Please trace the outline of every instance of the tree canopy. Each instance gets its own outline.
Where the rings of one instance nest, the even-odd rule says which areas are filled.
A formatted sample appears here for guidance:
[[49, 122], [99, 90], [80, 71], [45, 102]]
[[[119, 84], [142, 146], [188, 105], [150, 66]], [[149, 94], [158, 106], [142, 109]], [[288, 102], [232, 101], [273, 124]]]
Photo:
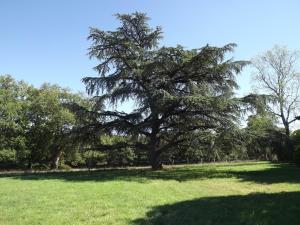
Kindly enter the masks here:
[[298, 67], [300, 53], [297, 51], [291, 51], [285, 47], [280, 46], [276, 46], [253, 59], [252, 64], [256, 70], [255, 69], [254, 77], [259, 88], [259, 93], [269, 95], [273, 100], [266, 104], [268, 112], [279, 119], [285, 129], [286, 138], [289, 157], [291, 159], [293, 150], [290, 138], [291, 131], [290, 130], [290, 124], [299, 119], [300, 87], [300, 74], [297, 70], [297, 65]]
[[[234, 91], [238, 86], [234, 78], [248, 62], [242, 61], [235, 61], [227, 58], [227, 54], [234, 50], [235, 44], [229, 44], [222, 47], [205, 46], [197, 49], [188, 50], [179, 45], [175, 47], [159, 47], [159, 41], [162, 37], [162, 32], [159, 27], [151, 28], [148, 23], [149, 18], [143, 13], [135, 13], [131, 14], [117, 14], [117, 18], [121, 24], [115, 31], [104, 31], [91, 27], [89, 39], [93, 41], [88, 53], [91, 58], [97, 58], [100, 62], [95, 68], [100, 77], [87, 77], [83, 79], [89, 93], [94, 95], [97, 102], [97, 109], [100, 123], [93, 127], [99, 132], [116, 132], [122, 134], [145, 137], [143, 142], [136, 141], [136, 145], [143, 146], [150, 154], [152, 168], [158, 170], [161, 166], [160, 157], [161, 153], [185, 141], [188, 134], [205, 130], [217, 131], [231, 126], [238, 113], [238, 101], [234, 97]], [[105, 109], [105, 103], [116, 104], [125, 102], [130, 99], [135, 102], [135, 108], [128, 113]]]

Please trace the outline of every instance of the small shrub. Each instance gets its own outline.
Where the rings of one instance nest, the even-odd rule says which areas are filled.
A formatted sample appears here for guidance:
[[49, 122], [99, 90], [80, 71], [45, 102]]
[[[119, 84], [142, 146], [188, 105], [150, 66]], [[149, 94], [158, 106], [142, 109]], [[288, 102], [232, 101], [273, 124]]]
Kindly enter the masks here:
[[33, 166], [31, 168], [34, 170], [49, 170], [49, 169], [48, 165], [41, 163], [36, 163], [31, 165]]
[[72, 169], [72, 167], [68, 165], [64, 164], [60, 164], [62, 165], [59, 165], [58, 169], [63, 170], [64, 170], [68, 171]]

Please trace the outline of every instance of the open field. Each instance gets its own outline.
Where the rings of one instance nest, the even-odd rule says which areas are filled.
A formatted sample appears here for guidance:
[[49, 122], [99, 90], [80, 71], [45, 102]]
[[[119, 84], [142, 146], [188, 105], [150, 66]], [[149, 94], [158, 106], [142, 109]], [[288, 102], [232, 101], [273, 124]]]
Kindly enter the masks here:
[[176, 225], [236, 225], [254, 225], [295, 225], [300, 224], [300, 168], [289, 164], [279, 164], [264, 162], [246, 162], [244, 163], [236, 163], [208, 164], [169, 168], [162, 171], [153, 171], [146, 169], [117, 170], [105, 171], [92, 171], [89, 175], [86, 171], [40, 174], [12, 174], [0, 175], [0, 225], [40, 225], [125, 224], [140, 225], [145, 224]]

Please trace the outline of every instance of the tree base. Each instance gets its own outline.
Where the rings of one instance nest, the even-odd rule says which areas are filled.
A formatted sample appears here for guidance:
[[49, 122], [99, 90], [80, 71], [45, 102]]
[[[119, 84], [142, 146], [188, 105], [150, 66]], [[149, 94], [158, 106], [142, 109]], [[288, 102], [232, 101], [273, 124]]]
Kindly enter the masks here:
[[161, 170], [163, 169], [163, 165], [160, 163], [156, 165], [151, 165], [151, 169], [154, 171]]

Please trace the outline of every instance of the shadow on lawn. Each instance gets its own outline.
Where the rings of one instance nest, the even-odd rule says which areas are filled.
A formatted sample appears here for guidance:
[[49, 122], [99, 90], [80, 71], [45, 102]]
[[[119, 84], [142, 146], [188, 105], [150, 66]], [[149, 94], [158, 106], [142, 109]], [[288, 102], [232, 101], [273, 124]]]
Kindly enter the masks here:
[[[237, 178], [238, 178], [244, 181], [254, 182], [263, 184], [284, 183], [300, 183], [300, 168], [297, 166], [293, 164], [283, 163], [277, 163], [279, 164], [274, 164], [272, 168], [267, 169], [263, 170], [243, 171], [231, 171], [230, 174]], [[300, 220], [299, 223], [300, 225]]]
[[170, 168], [159, 171], [153, 171], [150, 169], [114, 169], [100, 170], [88, 172], [89, 171], [69, 172], [58, 172], [40, 173], [12, 174], [4, 174], [0, 175], [0, 177], [9, 177], [17, 179], [32, 180], [46, 180], [53, 179], [71, 181], [77, 182], [86, 181], [104, 182], [105, 181], [126, 181], [147, 182], [150, 180], [158, 179], [165, 180], [176, 180], [180, 182], [191, 180], [204, 179], [218, 177], [227, 177], [234, 176], [229, 174], [218, 171], [214, 169], [200, 168], [196, 168], [194, 169], [189, 167], [187, 168]]
[[[159, 171], [152, 171], [149, 169], [125, 169], [105, 170], [91, 171], [90, 173], [86, 171], [74, 172], [54, 172], [46, 173], [24, 174], [2, 174], [0, 177], [9, 177], [17, 179], [32, 180], [44, 180], [55, 179], [75, 182], [90, 181], [100, 182], [118, 180], [141, 182], [147, 182], [154, 179], [169, 180], [175, 180], [181, 182], [191, 180], [197, 180], [213, 178], [237, 178], [243, 181], [250, 181], [260, 183], [265, 183], [269, 184], [274, 183], [281, 183], [285, 182], [290, 183], [300, 183], [300, 169], [294, 165], [290, 164], [281, 164], [272, 164], [272, 167], [262, 170], [255, 170], [256, 164], [252, 164], [253, 168], [249, 167], [250, 171], [245, 170], [225, 165], [214, 165], [192, 166], [170, 168]], [[238, 165], [243, 166], [243, 163]]]
[[164, 205], [156, 207], [147, 213], [146, 218], [137, 219], [133, 221], [133, 224], [140, 225], [150, 224], [159, 225], [241, 225], [293, 225], [300, 224], [300, 192], [282, 192], [284, 193], [265, 194], [261, 193], [257, 193], [244, 196], [209, 197], [199, 199], [180, 202], [173, 204]]

